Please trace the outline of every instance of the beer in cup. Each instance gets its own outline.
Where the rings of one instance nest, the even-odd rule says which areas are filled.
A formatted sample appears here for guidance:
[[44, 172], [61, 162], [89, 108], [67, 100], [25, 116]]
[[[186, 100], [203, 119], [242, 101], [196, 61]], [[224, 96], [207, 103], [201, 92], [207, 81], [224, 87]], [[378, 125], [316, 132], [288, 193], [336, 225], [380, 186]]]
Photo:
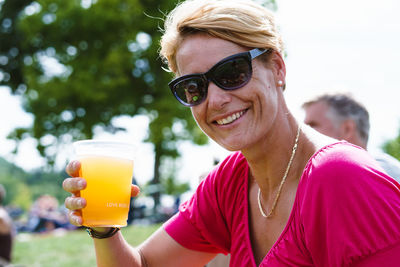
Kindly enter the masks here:
[[130, 204], [131, 190], [131, 186], [133, 175], [133, 163], [134, 147], [132, 144], [110, 141], [88, 140], [83, 140], [72, 143], [77, 157], [81, 164], [79, 176], [84, 178], [87, 182], [87, 187], [80, 191], [80, 196], [86, 199], [87, 205], [82, 210], [83, 225], [90, 227], [121, 227], [127, 225], [127, 220]]

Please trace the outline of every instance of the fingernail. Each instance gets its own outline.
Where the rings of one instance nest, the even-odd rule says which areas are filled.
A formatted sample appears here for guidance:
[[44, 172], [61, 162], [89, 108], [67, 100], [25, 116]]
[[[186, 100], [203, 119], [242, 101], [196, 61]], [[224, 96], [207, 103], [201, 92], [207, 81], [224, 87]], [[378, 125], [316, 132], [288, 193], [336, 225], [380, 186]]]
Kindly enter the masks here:
[[81, 180], [77, 182], [79, 183], [78, 184], [79, 188], [83, 188], [85, 185], [85, 181]]
[[78, 167], [79, 162], [78, 161], [74, 161], [72, 164], [73, 169], [77, 169]]

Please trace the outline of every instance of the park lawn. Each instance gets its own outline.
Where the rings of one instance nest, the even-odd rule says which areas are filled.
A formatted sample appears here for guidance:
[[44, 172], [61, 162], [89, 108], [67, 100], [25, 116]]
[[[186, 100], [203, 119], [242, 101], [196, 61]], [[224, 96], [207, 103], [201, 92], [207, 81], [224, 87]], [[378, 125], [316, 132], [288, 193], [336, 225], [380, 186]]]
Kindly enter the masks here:
[[[95, 258], [95, 254], [92, 241], [85, 230], [68, 231], [64, 234], [41, 234], [19, 234], [14, 244], [13, 257], [12, 263], [16, 266], [21, 267], [89, 267], [96, 266]], [[123, 235], [131, 245], [136, 246], [139, 244], [161, 226], [159, 225], [132, 225], [122, 228]]]

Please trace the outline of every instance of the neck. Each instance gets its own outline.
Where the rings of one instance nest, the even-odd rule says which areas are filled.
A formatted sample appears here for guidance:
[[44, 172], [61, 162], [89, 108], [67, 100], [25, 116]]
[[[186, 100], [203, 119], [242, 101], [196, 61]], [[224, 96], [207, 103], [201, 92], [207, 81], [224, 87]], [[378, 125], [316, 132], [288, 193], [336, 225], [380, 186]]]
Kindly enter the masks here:
[[[248, 162], [250, 169], [251, 176], [260, 188], [264, 195], [272, 195], [280, 185], [281, 181], [291, 157], [297, 133], [298, 127], [299, 126], [294, 119], [289, 121], [285, 127], [271, 127], [272, 130], [268, 132], [268, 137], [264, 138], [265, 141], [261, 144], [257, 144], [256, 148], [253, 147], [250, 151], [242, 151]], [[298, 157], [294, 157], [291, 168], [290, 173], [297, 173], [298, 164], [296, 162]], [[299, 145], [302, 146], [300, 141], [302, 136], [300, 132], [299, 141]], [[296, 153], [299, 153], [301, 147], [299, 147]], [[288, 178], [292, 176], [289, 173]]]
[[354, 138], [348, 140], [348, 142], [349, 142], [356, 145], [361, 147], [365, 149], [366, 151], [367, 147], [367, 144], [358, 137], [354, 137]]

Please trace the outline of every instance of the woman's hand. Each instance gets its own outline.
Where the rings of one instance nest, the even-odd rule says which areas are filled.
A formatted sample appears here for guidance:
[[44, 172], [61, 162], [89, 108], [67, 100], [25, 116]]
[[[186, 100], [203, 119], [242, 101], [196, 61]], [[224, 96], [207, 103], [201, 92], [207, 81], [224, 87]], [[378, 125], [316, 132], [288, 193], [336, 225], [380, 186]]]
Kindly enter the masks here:
[[69, 209], [68, 216], [70, 223], [77, 226], [81, 226], [82, 222], [81, 209], [86, 206], [86, 200], [80, 197], [80, 190], [86, 189], [86, 180], [77, 176], [79, 176], [80, 162], [78, 161], [72, 161], [67, 165], [66, 170], [67, 174], [71, 176], [70, 178], [66, 178], [63, 182], [63, 189], [68, 192], [73, 194], [65, 199], [65, 208]]
[[[69, 209], [68, 216], [70, 223], [77, 226], [81, 226], [83, 221], [81, 213], [81, 209], [86, 206], [86, 199], [80, 197], [80, 191], [86, 188], [87, 183], [84, 178], [79, 177], [79, 170], [81, 165], [79, 161], [72, 161], [67, 165], [66, 170], [67, 174], [71, 176], [63, 181], [63, 186], [62, 184], [64, 190], [71, 193], [71, 196], [66, 198], [65, 203], [65, 208]], [[140, 192], [139, 187], [135, 185], [131, 185], [131, 196], [133, 197], [137, 196]]]

